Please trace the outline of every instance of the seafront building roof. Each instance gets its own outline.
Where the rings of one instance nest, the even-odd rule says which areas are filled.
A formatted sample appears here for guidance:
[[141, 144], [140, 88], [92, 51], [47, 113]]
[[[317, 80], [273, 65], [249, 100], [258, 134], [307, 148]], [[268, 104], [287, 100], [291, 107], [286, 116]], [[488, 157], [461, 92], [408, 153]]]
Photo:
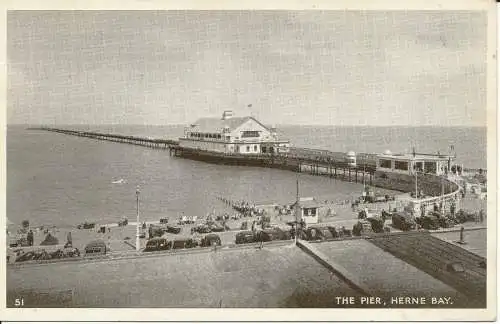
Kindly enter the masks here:
[[225, 119], [221, 119], [220, 117], [208, 117], [199, 119], [191, 125], [190, 132], [211, 133], [221, 133], [226, 128], [231, 132], [249, 120], [253, 120], [259, 124], [266, 129], [269, 130], [269, 128], [257, 120], [253, 117], [249, 116], [243, 117], [233, 117]]
[[396, 159], [409, 160], [416, 160], [437, 161], [441, 161], [450, 159], [454, 159], [454, 156], [449, 155], [437, 154], [429, 154], [415, 153], [417, 154], [409, 153], [401, 153], [401, 154], [385, 152], [386, 153], [378, 154], [377, 157], [382, 158]]

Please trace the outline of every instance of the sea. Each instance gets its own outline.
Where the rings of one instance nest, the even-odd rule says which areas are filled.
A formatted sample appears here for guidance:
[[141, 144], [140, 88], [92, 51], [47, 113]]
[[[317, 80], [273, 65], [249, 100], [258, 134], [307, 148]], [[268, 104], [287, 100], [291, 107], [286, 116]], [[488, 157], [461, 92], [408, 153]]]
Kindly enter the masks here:
[[[7, 125], [7, 217], [9, 226], [18, 226], [25, 219], [35, 226], [52, 225], [62, 228], [70, 228], [85, 221], [101, 223], [114, 223], [124, 218], [134, 220], [136, 216], [136, 188], [139, 187], [139, 209], [141, 220], [152, 221], [164, 217], [178, 217], [182, 214], [204, 216], [211, 212], [224, 212], [228, 209], [217, 197], [259, 204], [277, 203], [286, 204], [295, 201], [298, 178], [300, 196], [326, 200], [340, 201], [360, 196], [361, 185], [337, 180], [326, 177], [295, 173], [281, 170], [252, 167], [215, 165], [173, 157], [167, 151], [132, 145], [90, 139], [37, 130], [28, 130], [29, 125]], [[293, 146], [348, 152], [379, 153], [389, 150], [395, 153], [411, 152], [413, 146], [418, 153], [448, 153], [453, 145], [458, 162], [469, 168], [486, 168], [486, 128], [449, 127], [400, 127], [290, 126], [278, 127], [279, 136], [290, 140]], [[175, 139], [182, 135], [184, 126], [110, 125], [56, 125], [60, 128], [97, 131], [120, 134]]]

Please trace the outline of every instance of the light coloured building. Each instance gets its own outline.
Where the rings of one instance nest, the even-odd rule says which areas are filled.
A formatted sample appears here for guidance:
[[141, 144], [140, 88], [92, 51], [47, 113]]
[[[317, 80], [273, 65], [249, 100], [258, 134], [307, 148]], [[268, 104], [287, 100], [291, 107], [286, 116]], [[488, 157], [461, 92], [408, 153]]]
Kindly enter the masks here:
[[415, 174], [415, 171], [420, 172], [437, 175], [447, 174], [450, 170], [451, 164], [454, 160], [453, 156], [446, 155], [413, 153], [407, 154], [394, 154], [387, 150], [386, 152], [377, 156], [377, 170], [391, 172], [409, 174]]
[[222, 118], [202, 118], [198, 120], [185, 129], [184, 136], [179, 139], [179, 145], [182, 147], [215, 152], [224, 153], [254, 154], [287, 153], [289, 150], [289, 141], [278, 139], [275, 128], [269, 128], [254, 118], [249, 116], [243, 117], [233, 117], [232, 111], [224, 111]]
[[[299, 201], [301, 211], [300, 214], [301, 219], [307, 224], [317, 224], [319, 221], [319, 208], [322, 206], [312, 197], [301, 197]], [[296, 203], [292, 204], [292, 208], [296, 208]]]

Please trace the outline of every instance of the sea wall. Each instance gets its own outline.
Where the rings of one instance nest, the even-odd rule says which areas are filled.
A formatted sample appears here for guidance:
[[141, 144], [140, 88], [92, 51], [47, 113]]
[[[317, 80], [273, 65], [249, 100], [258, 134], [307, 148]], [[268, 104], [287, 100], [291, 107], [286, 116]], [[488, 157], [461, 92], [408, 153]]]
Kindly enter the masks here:
[[[376, 171], [372, 182], [374, 186], [394, 190], [405, 192], [415, 192], [415, 176], [407, 174], [403, 174], [380, 171]], [[444, 178], [430, 174], [419, 174], [417, 178], [418, 190], [422, 190], [426, 196], [441, 196], [444, 189], [444, 194], [449, 194], [459, 190], [458, 185]]]
[[[424, 213], [431, 210], [436, 206], [442, 206], [443, 213], [451, 212], [452, 206], [454, 206], [456, 211], [460, 209], [459, 201], [460, 197], [460, 187], [456, 183], [445, 178], [430, 174], [419, 174], [417, 178], [418, 192], [423, 191], [425, 197], [418, 199], [413, 199], [413, 212], [415, 216], [419, 216]], [[415, 177], [411, 175], [386, 172], [380, 171], [376, 171], [374, 175], [373, 186], [406, 192], [415, 192]]]

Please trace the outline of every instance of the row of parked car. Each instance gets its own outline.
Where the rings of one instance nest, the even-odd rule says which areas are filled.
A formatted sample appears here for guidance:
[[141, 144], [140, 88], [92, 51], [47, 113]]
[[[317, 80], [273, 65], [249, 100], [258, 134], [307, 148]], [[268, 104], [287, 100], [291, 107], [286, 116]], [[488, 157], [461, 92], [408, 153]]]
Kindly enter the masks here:
[[[293, 228], [289, 230], [285, 230], [278, 227], [271, 228], [257, 231], [242, 231], [237, 234], [235, 242], [237, 244], [244, 244], [260, 242], [267, 242], [279, 240], [290, 240], [295, 237], [295, 231]], [[299, 237], [301, 240], [312, 241], [333, 239], [343, 237], [348, 237], [352, 236], [352, 231], [342, 227], [337, 229], [335, 226], [311, 226], [303, 230], [300, 230]]]
[[209, 234], [200, 239], [192, 238], [177, 238], [169, 240], [164, 237], [156, 237], [149, 240], [148, 241], [144, 250], [142, 251], [146, 252], [159, 251], [181, 249], [186, 249], [198, 247], [220, 246], [222, 244], [221, 240], [219, 236], [215, 234]]
[[433, 211], [423, 216], [413, 219], [409, 213], [403, 212], [398, 212], [392, 213], [392, 225], [396, 228], [405, 231], [415, 230], [418, 226], [423, 229], [430, 230], [436, 230], [440, 228], [449, 228], [459, 224], [462, 224], [466, 222], [476, 221], [477, 217], [474, 213], [470, 213], [460, 210], [454, 215], [449, 214], [443, 215], [441, 213]]
[[80, 256], [80, 251], [76, 248], [66, 248], [64, 249], [59, 249], [55, 251], [51, 252], [47, 252], [46, 250], [42, 249], [41, 250], [29, 251], [24, 253], [20, 251], [19, 252], [14, 262], [23, 262], [35, 260], [49, 260], [71, 258]]

